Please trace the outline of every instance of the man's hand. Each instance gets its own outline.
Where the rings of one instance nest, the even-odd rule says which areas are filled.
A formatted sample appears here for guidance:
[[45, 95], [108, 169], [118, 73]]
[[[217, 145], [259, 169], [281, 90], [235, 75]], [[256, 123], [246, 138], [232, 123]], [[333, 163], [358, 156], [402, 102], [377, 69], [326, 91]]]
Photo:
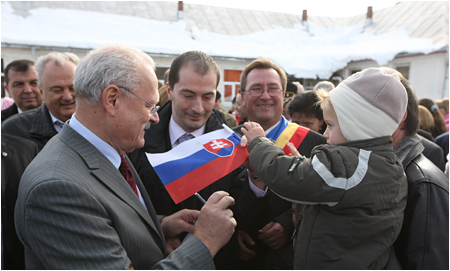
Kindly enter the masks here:
[[291, 237], [288, 232], [280, 223], [271, 221], [273, 222], [270, 222], [260, 230], [258, 232], [258, 239], [262, 241], [266, 244], [273, 250], [277, 250], [285, 246], [289, 241], [290, 243], [290, 237]]
[[194, 236], [201, 240], [208, 248], [213, 258], [219, 250], [229, 241], [235, 230], [237, 223], [233, 216], [233, 212], [228, 207], [235, 204], [235, 200], [226, 192], [222, 191], [217, 191], [211, 195], [205, 204], [202, 208], [198, 217], [198, 222], [195, 231]]
[[172, 215], [164, 217], [161, 221], [161, 225], [165, 237], [175, 237], [179, 234], [183, 232], [194, 233], [195, 228], [195, 224], [199, 215], [200, 211], [196, 210], [184, 209], [177, 212]]
[[254, 139], [257, 137], [265, 137], [265, 133], [263, 129], [258, 123], [254, 122], [248, 122], [244, 123], [244, 127], [241, 128], [242, 133], [243, 131], [244, 136], [242, 137], [240, 145], [244, 147]]
[[255, 244], [254, 240], [245, 232], [239, 229], [238, 234], [239, 255], [240, 260], [244, 261], [248, 261], [253, 259], [258, 255], [253, 250], [248, 247], [253, 247]]
[[179, 238], [177, 237], [167, 237], [166, 240], [166, 251], [167, 255], [168, 255], [176, 249], [181, 245], [181, 242]]

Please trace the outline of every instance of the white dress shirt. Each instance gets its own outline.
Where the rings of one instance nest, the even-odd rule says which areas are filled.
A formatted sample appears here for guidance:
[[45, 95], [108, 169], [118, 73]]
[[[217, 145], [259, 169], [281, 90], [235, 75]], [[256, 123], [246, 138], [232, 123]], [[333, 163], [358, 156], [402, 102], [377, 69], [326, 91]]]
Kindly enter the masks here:
[[[172, 115], [169, 124], [169, 135], [171, 142], [172, 148], [176, 147], [178, 145], [178, 141], [177, 140], [186, 133], [174, 120]], [[190, 133], [191, 134], [195, 137], [197, 137], [203, 135], [205, 131], [205, 128], [206, 124], [200, 128]]]

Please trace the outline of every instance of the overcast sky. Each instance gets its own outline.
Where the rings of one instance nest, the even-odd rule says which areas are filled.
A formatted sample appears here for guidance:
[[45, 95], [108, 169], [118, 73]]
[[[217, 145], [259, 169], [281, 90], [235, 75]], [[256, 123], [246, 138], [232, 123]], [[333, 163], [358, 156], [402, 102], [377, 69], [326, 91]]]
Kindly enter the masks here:
[[[182, 2], [186, 3], [218, 6], [225, 7], [247, 9], [262, 10], [287, 13], [302, 14], [303, 9], [307, 9], [309, 15], [319, 16], [342, 17], [347, 17], [356, 15], [365, 14], [368, 6], [372, 6], [374, 11], [395, 5], [399, 1], [387, 0], [334, 0], [185, 0]], [[167, 0], [169, 1], [178, 2], [178, 0]]]

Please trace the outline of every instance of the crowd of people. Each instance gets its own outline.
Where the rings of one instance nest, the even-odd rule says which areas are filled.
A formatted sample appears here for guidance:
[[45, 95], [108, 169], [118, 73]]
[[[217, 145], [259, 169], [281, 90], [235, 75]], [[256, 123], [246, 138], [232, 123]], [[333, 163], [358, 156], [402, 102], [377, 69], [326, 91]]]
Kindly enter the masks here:
[[[219, 90], [220, 69], [212, 57], [200, 51], [188, 51], [176, 57], [159, 86], [153, 59], [139, 49], [122, 45], [108, 45], [94, 50], [81, 59], [71, 53], [52, 52], [35, 60], [15, 60], [5, 68], [5, 88], [14, 102], [2, 110], [2, 269], [362, 269], [449, 269], [448, 150], [448, 100], [417, 99], [408, 80], [397, 71], [387, 67], [369, 68], [350, 76], [335, 86], [332, 82], [322, 81], [306, 92], [300, 83], [289, 81], [283, 69], [267, 58], [256, 59], [245, 67], [241, 75], [240, 89], [229, 112], [222, 108]], [[205, 202], [194, 196], [175, 204], [145, 153], [165, 153], [185, 141], [222, 128], [224, 123], [242, 138], [241, 147], [248, 148], [249, 158], [241, 166], [198, 192]]]

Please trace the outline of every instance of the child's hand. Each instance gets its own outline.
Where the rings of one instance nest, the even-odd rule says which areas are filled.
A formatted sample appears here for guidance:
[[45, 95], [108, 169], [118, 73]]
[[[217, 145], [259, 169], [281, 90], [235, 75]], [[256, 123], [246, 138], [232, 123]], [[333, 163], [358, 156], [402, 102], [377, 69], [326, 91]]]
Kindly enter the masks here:
[[242, 133], [243, 131], [244, 136], [241, 141], [241, 146], [245, 146], [247, 142], [249, 143], [254, 139], [257, 137], [265, 137], [265, 133], [263, 129], [258, 123], [254, 122], [248, 122], [244, 123], [244, 127], [241, 128]]
[[294, 144], [290, 142], [286, 142], [288, 143], [286, 144], [288, 147], [291, 153], [288, 155], [291, 156], [300, 157], [301, 156], [297, 149], [296, 149]]

